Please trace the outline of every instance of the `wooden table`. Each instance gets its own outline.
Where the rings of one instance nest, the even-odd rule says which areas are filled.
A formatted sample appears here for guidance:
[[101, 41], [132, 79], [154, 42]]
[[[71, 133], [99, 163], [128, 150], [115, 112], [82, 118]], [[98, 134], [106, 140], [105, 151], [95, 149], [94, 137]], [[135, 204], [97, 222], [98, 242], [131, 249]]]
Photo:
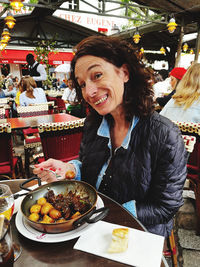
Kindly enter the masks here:
[[[15, 242], [20, 244], [22, 248], [22, 253], [21, 255], [14, 264], [14, 267], [25, 267], [29, 266], [34, 267], [51, 267], [55, 266], [58, 267], [65, 266], [74, 267], [78, 266], [83, 267], [91, 267], [95, 266], [110, 267], [117, 267], [128, 266], [128, 265], [120, 263], [107, 259], [77, 250], [72, 249], [74, 245], [77, 241], [77, 238], [67, 241], [53, 244], [36, 242], [28, 239], [22, 236], [17, 230], [15, 224], [15, 214], [11, 221], [12, 226], [13, 238]], [[145, 231], [145, 229], [139, 221], [128, 212], [120, 205], [114, 201], [102, 194], [99, 194], [104, 202], [104, 205], [110, 209], [109, 213], [105, 219], [105, 221], [122, 225]], [[2, 181], [9, 185], [13, 193], [20, 191], [19, 184], [26, 180], [22, 179], [18, 180]], [[161, 266], [166, 267], [168, 266], [164, 258], [163, 259]]]
[[44, 115], [39, 116], [29, 117], [23, 117], [14, 118], [0, 119], [0, 123], [10, 123], [11, 125], [12, 130], [16, 130], [28, 128], [30, 127], [35, 128], [41, 123], [45, 123], [64, 122], [78, 120], [79, 118], [73, 116], [65, 113], [60, 113], [56, 114]]

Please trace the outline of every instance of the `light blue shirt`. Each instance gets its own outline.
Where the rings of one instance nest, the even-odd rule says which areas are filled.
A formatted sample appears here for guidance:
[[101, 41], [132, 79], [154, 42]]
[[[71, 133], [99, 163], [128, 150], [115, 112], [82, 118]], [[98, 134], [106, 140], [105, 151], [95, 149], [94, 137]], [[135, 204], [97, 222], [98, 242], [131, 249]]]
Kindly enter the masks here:
[[193, 102], [193, 103], [189, 108], [185, 109], [183, 108], [185, 107], [176, 105], [174, 100], [172, 97], [164, 107], [161, 111], [160, 114], [174, 121], [187, 122], [200, 123], [200, 99], [197, 101]]
[[14, 88], [10, 91], [7, 89], [3, 90], [6, 97], [13, 96], [11, 97], [16, 97], [17, 91], [15, 87], [12, 87]]
[[45, 93], [43, 89], [41, 88], [34, 88], [33, 93], [33, 94], [35, 98], [30, 98], [26, 96], [26, 91], [20, 94], [19, 100], [20, 104], [20, 106], [28, 106], [32, 104], [37, 104], [46, 103], [47, 101]]
[[[109, 126], [107, 121], [104, 116], [101, 124], [98, 129], [97, 134], [98, 135], [109, 139], [108, 146], [108, 147], [110, 150], [110, 156], [108, 160], [103, 166], [98, 176], [98, 178], [96, 184], [96, 189], [98, 190], [102, 181], [104, 175], [111, 159], [112, 155], [112, 150], [110, 133]], [[133, 117], [133, 118], [132, 122], [130, 126], [127, 134], [123, 141], [122, 145], [120, 146], [123, 147], [125, 149], [127, 149], [128, 148], [131, 137], [131, 134], [139, 119], [138, 117]], [[135, 199], [130, 201], [123, 204], [124, 208], [125, 208], [135, 216], [137, 216]], [[81, 180], [81, 171], [82, 163], [78, 160], [73, 160], [68, 163], [72, 163], [75, 167], [76, 171], [76, 175], [75, 179], [77, 180]], [[115, 149], [114, 154], [119, 148], [119, 147]]]

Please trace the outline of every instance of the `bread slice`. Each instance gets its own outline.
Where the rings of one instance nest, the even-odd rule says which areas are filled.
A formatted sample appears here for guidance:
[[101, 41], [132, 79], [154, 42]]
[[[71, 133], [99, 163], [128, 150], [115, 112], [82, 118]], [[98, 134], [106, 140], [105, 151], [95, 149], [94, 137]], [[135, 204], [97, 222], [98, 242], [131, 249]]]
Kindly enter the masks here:
[[108, 253], [120, 253], [126, 251], [128, 247], [128, 241], [129, 229], [127, 228], [116, 228], [118, 229], [114, 229], [112, 233], [112, 240], [108, 249]]

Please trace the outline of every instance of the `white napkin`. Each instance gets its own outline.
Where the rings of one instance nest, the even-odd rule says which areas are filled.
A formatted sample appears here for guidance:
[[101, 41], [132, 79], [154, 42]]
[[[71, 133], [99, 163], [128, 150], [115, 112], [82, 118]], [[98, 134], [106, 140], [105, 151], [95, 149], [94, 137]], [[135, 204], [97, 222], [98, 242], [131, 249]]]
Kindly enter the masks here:
[[130, 228], [129, 235], [129, 241], [128, 248], [125, 252], [121, 253], [113, 253], [111, 254], [107, 252], [109, 246], [112, 238], [112, 231], [114, 228], [125, 227], [119, 225], [108, 223], [103, 221], [99, 221], [92, 226], [87, 232], [82, 234], [76, 243], [73, 249], [75, 249], [90, 253], [106, 258], [119, 262], [133, 266], [142, 267], [160, 267], [161, 263], [162, 254], [164, 241], [164, 237]]

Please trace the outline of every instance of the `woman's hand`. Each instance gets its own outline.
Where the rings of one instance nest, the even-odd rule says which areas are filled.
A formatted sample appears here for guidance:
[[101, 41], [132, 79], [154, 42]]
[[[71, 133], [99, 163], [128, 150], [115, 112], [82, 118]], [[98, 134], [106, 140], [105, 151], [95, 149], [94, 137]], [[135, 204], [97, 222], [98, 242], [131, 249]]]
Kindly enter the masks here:
[[38, 164], [34, 165], [35, 169], [34, 168], [33, 173], [37, 175], [43, 181], [50, 182], [57, 181], [57, 180], [56, 176], [52, 173], [44, 169], [47, 169], [55, 171], [57, 175], [61, 176], [59, 179], [59, 180], [64, 179], [73, 179], [75, 176], [75, 169], [73, 165], [74, 164], [66, 163], [65, 163], [59, 160], [51, 159], [47, 159], [49, 160], [45, 161], [40, 164]]

